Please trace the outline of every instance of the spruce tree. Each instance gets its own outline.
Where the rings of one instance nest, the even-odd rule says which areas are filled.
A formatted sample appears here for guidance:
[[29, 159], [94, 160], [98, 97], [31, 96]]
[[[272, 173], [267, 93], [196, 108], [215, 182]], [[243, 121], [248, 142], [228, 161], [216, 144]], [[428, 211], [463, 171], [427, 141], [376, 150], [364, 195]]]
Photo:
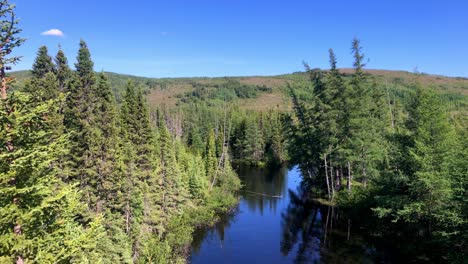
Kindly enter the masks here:
[[450, 206], [448, 206], [453, 194], [451, 188], [451, 178], [449, 174], [449, 164], [453, 157], [452, 153], [455, 141], [455, 135], [453, 130], [449, 124], [443, 105], [439, 98], [434, 92], [421, 89], [418, 89], [410, 114], [409, 127], [413, 132], [412, 137], [413, 145], [409, 150], [411, 160], [414, 170], [409, 176], [409, 189], [411, 201], [402, 208], [398, 213], [401, 217], [407, 221], [412, 221], [416, 220], [414, 215], [418, 215], [417, 220], [422, 220], [428, 224], [429, 229], [433, 228], [434, 222], [440, 219], [449, 219], [453, 215], [450, 211]]
[[204, 155], [205, 165], [206, 177], [211, 181], [209, 182], [213, 182], [215, 178], [215, 174], [217, 173], [218, 165], [218, 161], [216, 155], [216, 147], [214, 130], [210, 130], [209, 134], [208, 135], [207, 143]]
[[348, 161], [354, 165], [349, 174], [356, 175], [358, 180], [366, 187], [369, 179], [377, 177], [378, 172], [377, 167], [380, 160], [381, 160], [385, 150], [382, 133], [385, 131], [382, 121], [382, 115], [378, 110], [382, 108], [377, 104], [382, 101], [382, 94], [369, 81], [368, 76], [364, 71], [364, 55], [358, 39], [354, 39], [352, 43], [352, 51], [355, 59], [354, 64], [354, 72], [351, 78], [349, 100], [349, 129], [348, 138], [346, 146]]
[[136, 116], [134, 116], [136, 136], [134, 139], [134, 143], [136, 148], [138, 160], [137, 159], [137, 164], [142, 174], [141, 176], [146, 179], [150, 177], [153, 170], [152, 163], [154, 156], [153, 141], [154, 141], [150, 123], [149, 113], [145, 98], [143, 96], [141, 89], [138, 89], [138, 91], [136, 94], [136, 107], [135, 112]]
[[32, 74], [34, 78], [38, 78], [38, 79], [42, 78], [48, 73], [54, 73], [55, 71], [55, 67], [52, 61], [52, 57], [48, 54], [48, 50], [46, 46], [41, 46], [38, 51], [37, 54], [35, 61], [33, 64], [32, 69]]
[[115, 107], [115, 100], [109, 82], [103, 73], [99, 73], [95, 90], [96, 102], [93, 115], [97, 118], [95, 124], [99, 129], [99, 133], [97, 133], [96, 146], [97, 171], [98, 182], [96, 191], [100, 198], [97, 211], [101, 211], [107, 207], [113, 209], [120, 208], [121, 204], [121, 198], [119, 193], [122, 191], [122, 174], [118, 167], [122, 158], [122, 154], [120, 148], [120, 143], [117, 113]]
[[52, 61], [52, 58], [48, 55], [46, 46], [41, 46], [38, 51], [33, 65], [32, 72], [32, 79], [26, 83], [24, 90], [25, 91], [34, 95], [37, 101], [42, 101], [58, 97], [59, 92], [58, 85], [55, 74], [55, 67]]
[[93, 67], [94, 67], [94, 63], [91, 59], [91, 54], [85, 41], [80, 39], [77, 61], [75, 64], [76, 72], [82, 83], [83, 89], [86, 90], [90, 90], [96, 81], [96, 79]]
[[89, 228], [83, 228], [77, 219], [86, 208], [80, 201], [80, 193], [76, 190], [74, 185], [65, 185], [58, 176], [59, 171], [57, 164], [60, 156], [67, 152], [67, 135], [54, 133], [54, 120], [48, 118], [50, 112], [58, 112], [59, 99], [52, 99], [39, 103], [33, 101], [30, 95], [18, 92], [9, 95], [8, 99], [2, 102], [0, 113], [1, 138], [0, 159], [0, 231], [1, 235], [0, 252], [2, 262], [12, 262], [14, 258], [19, 263], [34, 261], [42, 263], [99, 261], [99, 256], [89, 248], [94, 248], [102, 235], [102, 227], [98, 219], [91, 221]]
[[124, 176], [124, 188], [125, 192], [124, 197], [124, 205], [123, 214], [125, 221], [124, 230], [130, 239], [132, 247], [132, 256], [135, 260], [137, 256], [138, 246], [138, 240], [140, 236], [140, 230], [143, 219], [143, 184], [141, 180], [137, 163], [138, 158], [135, 144], [138, 138], [138, 129], [136, 120], [137, 110], [137, 104], [134, 83], [130, 80], [127, 85], [121, 110], [121, 115], [120, 119], [122, 128], [123, 147]]
[[68, 60], [65, 55], [62, 49], [60, 48], [56, 55], [55, 60], [54, 58], [56, 70], [56, 76], [59, 86], [59, 90], [63, 92], [64, 91], [67, 84], [67, 83], [71, 77], [71, 71], [68, 64]]
[[99, 178], [98, 165], [99, 161], [98, 156], [98, 151], [101, 145], [100, 138], [101, 131], [96, 116], [97, 103], [96, 86], [96, 79], [89, 51], [85, 42], [81, 39], [76, 64], [76, 73], [73, 74], [66, 86], [67, 98], [65, 108], [65, 115], [64, 124], [67, 131], [71, 133], [71, 149], [70, 154], [67, 159], [67, 165], [70, 169], [70, 178], [66, 180], [72, 182], [78, 181], [84, 193], [83, 198], [90, 206], [93, 211], [98, 211], [99, 196], [98, 192]]

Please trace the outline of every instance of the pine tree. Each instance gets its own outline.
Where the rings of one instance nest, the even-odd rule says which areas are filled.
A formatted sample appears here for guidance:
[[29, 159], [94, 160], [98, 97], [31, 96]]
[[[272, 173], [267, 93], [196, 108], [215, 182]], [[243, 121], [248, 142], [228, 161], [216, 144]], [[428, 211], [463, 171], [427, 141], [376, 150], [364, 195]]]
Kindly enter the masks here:
[[[409, 116], [406, 127], [409, 132], [408, 136], [399, 136], [402, 140], [400, 153], [403, 157], [399, 167], [399, 175], [390, 178], [393, 182], [387, 183], [384, 194], [378, 199], [379, 207], [374, 209], [378, 216], [383, 217], [388, 216], [394, 221], [401, 221], [407, 223], [415, 223], [422, 224], [430, 234], [436, 231], [446, 232], [451, 230], [462, 222], [457, 206], [453, 202], [454, 194], [453, 190], [454, 176], [451, 165], [456, 161], [455, 155], [456, 151], [456, 138], [453, 130], [449, 123], [444, 107], [438, 95], [431, 91], [418, 87], [413, 102], [410, 107]], [[396, 184], [396, 188], [391, 186]]]
[[138, 108], [134, 85], [132, 81], [129, 81], [126, 88], [126, 92], [124, 95], [124, 101], [121, 110], [121, 122], [123, 138], [124, 172], [125, 177], [124, 186], [125, 193], [124, 198], [124, 206], [123, 213], [125, 221], [125, 231], [130, 239], [132, 247], [132, 257], [135, 261], [138, 255], [140, 232], [143, 220], [144, 200], [144, 186], [137, 162], [139, 158], [137, 155], [137, 147], [139, 136], [138, 131], [137, 110]]
[[410, 114], [409, 127], [413, 132], [412, 138], [413, 144], [409, 151], [414, 170], [409, 176], [409, 191], [412, 199], [409, 203], [404, 205], [403, 209], [398, 212], [401, 217], [408, 221], [421, 220], [425, 221], [431, 230], [434, 221], [451, 217], [449, 203], [452, 198], [451, 179], [449, 173], [449, 163], [453, 157], [452, 152], [455, 136], [453, 130], [450, 126], [441, 101], [435, 93], [428, 90], [418, 89]]
[[54, 73], [55, 71], [55, 66], [52, 61], [52, 59], [48, 53], [48, 50], [46, 46], [41, 46], [38, 51], [37, 54], [35, 61], [32, 67], [32, 73], [33, 77], [38, 79], [42, 78], [48, 73]]
[[136, 107], [135, 112], [136, 114], [135, 119], [136, 125], [135, 129], [137, 138], [136, 136], [134, 143], [137, 149], [137, 153], [138, 159], [137, 164], [140, 170], [143, 174], [142, 177], [148, 178], [153, 170], [151, 162], [153, 158], [153, 134], [151, 128], [148, 109], [144, 98], [141, 89], [138, 89], [136, 96]]
[[90, 90], [95, 83], [96, 79], [95, 74], [93, 69], [94, 65], [93, 61], [91, 59], [91, 54], [89, 50], [85, 41], [80, 39], [79, 47], [80, 47], [78, 52], [77, 61], [75, 64], [76, 72], [82, 84], [84, 90]]
[[286, 160], [286, 156], [284, 148], [283, 125], [278, 114], [271, 112], [268, 118], [268, 122], [266, 122], [266, 131], [263, 132], [266, 142], [265, 146], [266, 152], [265, 156], [270, 165], [278, 166], [283, 164]]
[[35, 103], [29, 95], [18, 92], [10, 95], [8, 99], [2, 102], [0, 113], [1, 126], [0, 171], [0, 229], [1, 237], [0, 250], [1, 260], [10, 262], [16, 258], [17, 263], [36, 261], [41, 263], [83, 261], [99, 261], [99, 257], [87, 248], [94, 248], [102, 235], [102, 227], [97, 219], [92, 221], [89, 228], [84, 229], [76, 220], [86, 208], [80, 201], [80, 195], [73, 185], [64, 185], [58, 176], [58, 169], [56, 165], [60, 156], [67, 150], [67, 134], [58, 136], [53, 130], [54, 125], [48, 117], [49, 113], [58, 111], [59, 99]]
[[55, 59], [54, 59], [56, 67], [56, 77], [59, 84], [59, 90], [63, 92], [68, 82], [71, 77], [72, 72], [71, 71], [68, 64], [68, 61], [62, 49], [60, 48], [56, 55]]
[[71, 78], [66, 87], [67, 97], [65, 108], [65, 115], [64, 124], [67, 130], [71, 133], [72, 139], [71, 151], [67, 161], [71, 178], [66, 180], [71, 182], [78, 181], [82, 190], [84, 191], [84, 199], [94, 211], [99, 200], [97, 191], [98, 179], [97, 162], [98, 164], [97, 151], [100, 143], [99, 138], [100, 131], [96, 121], [95, 111], [97, 103], [94, 85], [96, 81], [90, 54], [85, 42], [81, 40], [76, 65], [77, 71]]
[[380, 160], [385, 150], [383, 143], [383, 138], [382, 134], [384, 130], [381, 115], [377, 110], [382, 108], [377, 105], [382, 101], [382, 94], [377, 91], [369, 82], [367, 74], [363, 70], [365, 64], [363, 63], [364, 57], [362, 53], [360, 43], [358, 39], [354, 39], [352, 45], [352, 51], [355, 59], [354, 64], [355, 70], [352, 77], [348, 103], [350, 108], [348, 116], [349, 120], [349, 130], [346, 148], [347, 156], [347, 160], [354, 165], [354, 169], [349, 174], [356, 175], [356, 179], [360, 180], [364, 187], [366, 187], [369, 179], [377, 177], [378, 170], [376, 169]]
[[117, 114], [115, 107], [115, 99], [108, 81], [104, 74], [102, 73], [98, 75], [96, 89], [95, 87], [96, 104], [93, 115], [97, 118], [95, 124], [99, 129], [96, 141], [95, 149], [97, 162], [97, 172], [98, 182], [96, 192], [100, 198], [97, 205], [97, 212], [103, 210], [102, 206], [113, 208], [119, 208], [122, 203], [119, 196], [119, 192], [121, 192], [123, 187], [122, 179], [123, 175], [117, 166], [122, 158], [121, 156], [119, 132]]
[[215, 178], [215, 174], [217, 173], [218, 161], [216, 155], [216, 150], [215, 137], [214, 130], [210, 130], [209, 134], [208, 135], [207, 143], [204, 155], [205, 165], [206, 177], [211, 181], [209, 182], [213, 182]]
[[246, 133], [247, 137], [245, 138], [244, 145], [244, 157], [248, 160], [248, 164], [255, 165], [260, 164], [263, 159], [265, 147], [264, 143], [263, 136], [261, 129], [260, 129], [256, 119], [248, 121], [245, 134]]

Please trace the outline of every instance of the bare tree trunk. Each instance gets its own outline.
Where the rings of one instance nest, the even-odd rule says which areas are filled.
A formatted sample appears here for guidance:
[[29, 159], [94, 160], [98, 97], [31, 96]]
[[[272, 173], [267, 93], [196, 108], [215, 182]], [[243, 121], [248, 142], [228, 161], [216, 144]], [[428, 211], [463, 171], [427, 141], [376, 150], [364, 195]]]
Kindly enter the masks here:
[[328, 199], [331, 200], [330, 186], [328, 172], [327, 157], [325, 154], [324, 159], [324, 165], [326, 180], [328, 196]]
[[330, 154], [330, 176], [331, 190], [332, 196], [331, 194], [332, 199], [334, 199], [335, 191], [335, 186], [334, 188], [335, 183], [335, 180], [333, 170], [333, 168], [331, 156]]
[[4, 100], [8, 99], [7, 98], [7, 90], [8, 90], [6, 78], [5, 72], [5, 68], [3, 67], [0, 68], [1, 86], [1, 98]]
[[342, 169], [340, 165], [339, 170], [337, 167], [336, 171], [337, 185], [339, 191], [341, 189], [342, 173]]
[[366, 170], [366, 166], [364, 163], [363, 168], [363, 183], [365, 189], [367, 186], [367, 177]]
[[348, 191], [351, 191], [352, 185], [352, 180], [351, 165], [349, 161], [347, 162], [348, 168]]
[[[226, 156], [226, 148], [227, 150], [226, 141], [226, 124], [227, 120], [226, 106], [225, 108], [224, 114], [223, 131], [223, 138], [222, 153], [217, 166], [213, 180], [211, 183], [210, 187], [210, 191], [211, 191], [216, 181], [217, 175], [220, 168], [222, 164], [226, 164], [224, 160]], [[223, 172], [224, 170], [225, 169], [223, 165]]]

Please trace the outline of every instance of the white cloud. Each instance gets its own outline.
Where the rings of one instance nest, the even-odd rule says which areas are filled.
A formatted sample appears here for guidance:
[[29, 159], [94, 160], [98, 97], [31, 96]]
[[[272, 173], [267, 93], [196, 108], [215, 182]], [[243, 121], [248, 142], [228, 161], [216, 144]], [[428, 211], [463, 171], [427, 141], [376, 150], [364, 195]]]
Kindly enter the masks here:
[[64, 35], [64, 34], [61, 30], [57, 29], [51, 29], [41, 33], [41, 35], [50, 36], [54, 36], [63, 37]]

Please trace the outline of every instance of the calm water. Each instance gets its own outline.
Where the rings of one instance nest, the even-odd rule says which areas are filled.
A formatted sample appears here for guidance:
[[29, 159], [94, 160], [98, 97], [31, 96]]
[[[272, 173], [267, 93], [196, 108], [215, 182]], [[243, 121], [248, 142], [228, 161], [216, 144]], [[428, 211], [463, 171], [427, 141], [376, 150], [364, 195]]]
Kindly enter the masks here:
[[225, 215], [219, 223], [210, 229], [198, 231], [195, 235], [192, 247], [191, 263], [326, 263], [363, 263], [388, 262], [383, 254], [376, 251], [374, 245], [368, 242], [362, 234], [367, 232], [362, 228], [352, 223], [347, 216], [339, 213], [336, 209], [314, 203], [306, 199], [302, 189], [300, 173], [296, 168], [290, 169], [283, 168], [271, 170], [251, 169], [240, 170], [239, 174], [245, 186], [237, 209], [232, 215]]

